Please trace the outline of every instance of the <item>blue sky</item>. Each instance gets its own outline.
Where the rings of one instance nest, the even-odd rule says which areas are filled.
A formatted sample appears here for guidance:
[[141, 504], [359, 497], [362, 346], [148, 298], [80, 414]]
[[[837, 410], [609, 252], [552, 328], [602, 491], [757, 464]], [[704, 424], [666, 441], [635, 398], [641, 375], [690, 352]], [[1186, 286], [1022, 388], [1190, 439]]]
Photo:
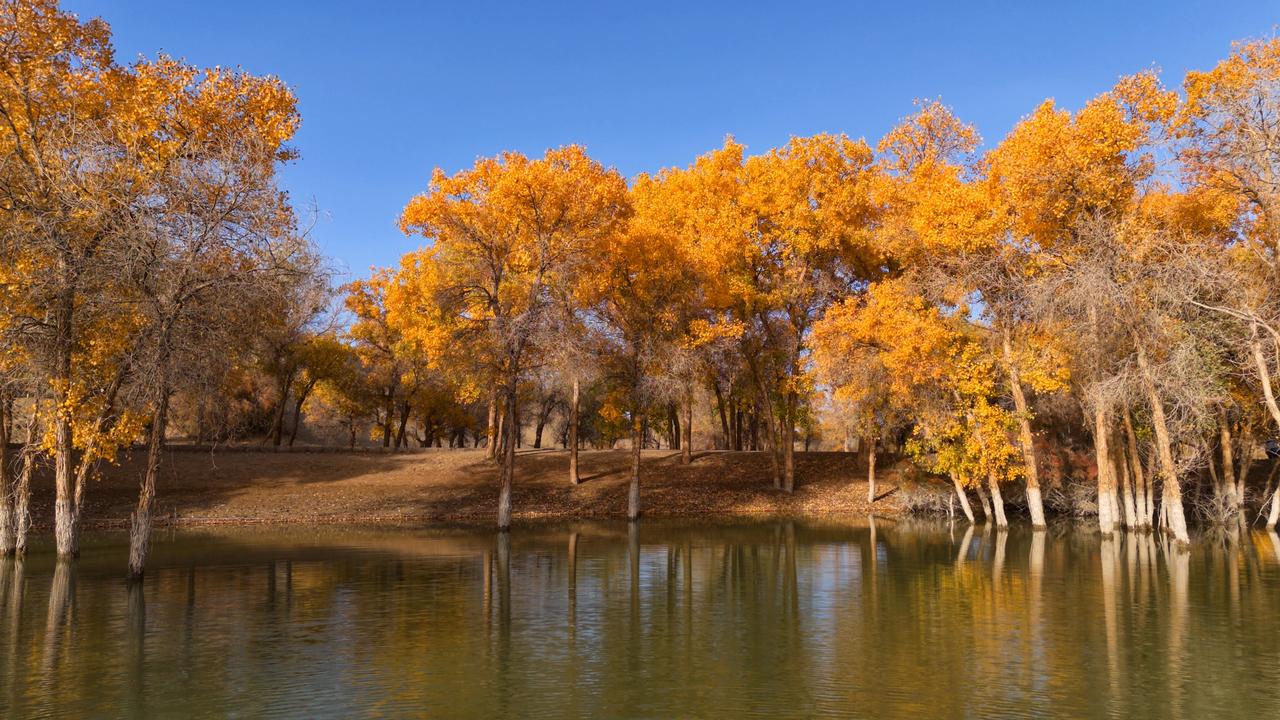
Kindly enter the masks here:
[[420, 241], [401, 235], [395, 223], [407, 199], [424, 189], [434, 166], [452, 172], [507, 148], [536, 155], [549, 147], [581, 142], [600, 161], [628, 175], [688, 163], [732, 134], [758, 153], [798, 135], [840, 131], [872, 142], [912, 109], [912, 99], [940, 97], [993, 144], [1047, 96], [1073, 108], [1110, 86], [1118, 76], [1157, 65], [1174, 85], [1188, 68], [1207, 68], [1229, 52], [1231, 40], [1272, 35], [1280, 18], [1280, 2], [936, 2], [840, 3], [550, 2], [323, 2], [132, 0], [62, 0], [66, 9], [110, 22], [119, 60], [163, 51], [201, 65], [234, 66], [283, 78], [298, 96], [304, 122], [295, 142], [302, 158], [284, 170], [285, 183], [300, 208], [316, 204], [321, 214], [312, 234], [341, 271], [363, 276], [371, 265], [391, 265]]

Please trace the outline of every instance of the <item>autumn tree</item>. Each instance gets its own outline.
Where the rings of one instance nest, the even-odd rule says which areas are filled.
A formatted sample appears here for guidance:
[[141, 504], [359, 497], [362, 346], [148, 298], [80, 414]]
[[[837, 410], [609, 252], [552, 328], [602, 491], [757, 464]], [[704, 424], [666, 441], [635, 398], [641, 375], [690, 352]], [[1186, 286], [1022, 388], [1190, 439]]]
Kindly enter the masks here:
[[501, 471], [498, 525], [503, 529], [510, 527], [512, 482], [515, 463], [517, 394], [520, 382], [536, 356], [534, 342], [554, 308], [555, 288], [570, 286], [590, 258], [588, 250], [615, 233], [627, 215], [626, 184], [619, 174], [590, 159], [580, 146], [550, 150], [541, 158], [533, 159], [511, 152], [477, 161], [474, 167], [451, 176], [437, 168], [427, 192], [410, 201], [400, 219], [404, 232], [423, 236], [431, 246], [406, 257], [401, 270], [404, 288], [397, 316], [407, 335], [419, 339], [427, 349], [448, 345], [470, 348], [498, 389], [505, 409], [507, 436]]

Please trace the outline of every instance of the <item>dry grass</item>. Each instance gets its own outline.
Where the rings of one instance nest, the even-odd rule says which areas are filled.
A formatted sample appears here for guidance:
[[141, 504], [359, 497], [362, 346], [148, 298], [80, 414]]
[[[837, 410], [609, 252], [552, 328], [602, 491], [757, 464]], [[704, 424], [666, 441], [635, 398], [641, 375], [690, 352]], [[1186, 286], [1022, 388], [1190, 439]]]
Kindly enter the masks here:
[[[498, 467], [486, 460], [482, 450], [445, 450], [403, 454], [228, 452], [171, 451], [166, 455], [156, 501], [161, 522], [181, 523], [417, 522], [428, 521], [491, 522], [496, 511]], [[703, 515], [808, 517], [900, 514], [893, 469], [880, 473], [880, 497], [873, 507], [867, 503], [864, 470], [854, 455], [839, 453], [797, 453], [797, 491], [790, 496], [772, 488], [768, 455], [761, 453], [698, 452], [692, 465], [680, 465], [678, 452], [645, 451], [642, 469], [642, 500], [647, 517], [683, 517]], [[583, 483], [573, 488], [567, 481], [568, 453], [560, 450], [532, 450], [519, 453], [513, 500], [516, 519], [624, 517], [629, 456], [627, 451], [584, 451], [579, 458]], [[125, 524], [136, 500], [136, 485], [141, 472], [141, 457], [126, 457], [119, 465], [103, 468], [102, 477], [86, 489], [85, 523], [96, 526]], [[46, 525], [52, 511], [52, 479], [43, 476], [37, 485], [32, 512], [37, 525]]]

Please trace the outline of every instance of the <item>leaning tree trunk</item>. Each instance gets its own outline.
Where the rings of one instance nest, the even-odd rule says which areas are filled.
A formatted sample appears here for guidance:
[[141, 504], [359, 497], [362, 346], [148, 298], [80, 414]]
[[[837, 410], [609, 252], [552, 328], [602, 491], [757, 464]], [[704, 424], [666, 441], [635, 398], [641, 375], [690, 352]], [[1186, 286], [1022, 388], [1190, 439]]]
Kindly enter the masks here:
[[988, 482], [994, 514], [995, 525], [999, 528], [1006, 528], [1008, 524], [1004, 503], [998, 480], [993, 476], [988, 476]]
[[516, 410], [517, 392], [516, 376], [513, 372], [505, 392], [505, 438], [500, 476], [500, 490], [498, 508], [498, 526], [501, 531], [509, 530], [511, 525], [511, 495], [515, 464], [517, 424], [514, 420]]
[[581, 481], [578, 465], [579, 453], [579, 433], [580, 391], [580, 380], [575, 376], [572, 385], [572, 392], [569, 423], [569, 436], [568, 443], [570, 452], [569, 465], [569, 480], [572, 485], [578, 485]]
[[167, 422], [168, 396], [168, 388], [162, 388], [152, 419], [146, 467], [140, 487], [138, 503], [131, 520], [128, 578], [132, 583], [140, 580], [143, 576], [149, 551], [149, 539], [152, 523], [151, 517], [156, 490], [156, 482], [164, 443]]
[[1280, 484], [1272, 492], [1270, 505], [1270, 509], [1266, 525], [1266, 529], [1269, 531], [1275, 530], [1278, 521], [1280, 521]]
[[293, 414], [293, 421], [288, 442], [288, 446], [292, 448], [296, 441], [300, 428], [302, 420], [302, 411], [305, 403], [316, 384], [317, 380], [310, 380], [298, 393], [295, 403]]
[[1013, 357], [1009, 331], [1005, 329], [1003, 335], [1003, 352], [1006, 366], [1008, 370], [1011, 390], [1019, 421], [1019, 442], [1024, 464], [1027, 502], [1033, 528], [1046, 528], [1044, 508], [1038, 473], [1038, 465], [1034, 447], [1034, 438], [1031, 426], [1029, 408], [1020, 380], [1020, 374]]
[[975, 491], [979, 498], [980, 504], [984, 514], [984, 522], [991, 522], [993, 519], [993, 511], [988, 496], [979, 480], [975, 485]]
[[962, 509], [967, 519], [971, 525], [975, 523], [975, 519], [973, 511], [962, 483], [958, 477], [953, 474], [951, 478], [953, 482], [954, 488]]
[[1182, 501], [1181, 491], [1169, 433], [1162, 402], [1154, 384], [1143, 349], [1139, 346], [1136, 355], [1145, 389], [1151, 407], [1153, 427], [1155, 432], [1157, 452], [1163, 478], [1163, 489], [1162, 506], [1166, 521], [1165, 530], [1173, 534], [1178, 544], [1189, 545], [1189, 539]]
[[877, 438], [874, 436], [869, 436], [867, 442], [868, 465], [867, 476], [868, 487], [867, 502], [874, 503], [876, 496], [876, 482]]
[[641, 416], [638, 412], [633, 418], [631, 472], [628, 493], [628, 507], [627, 514], [628, 520], [633, 521], [638, 519], [641, 513], [640, 498], [640, 476], [642, 433], [643, 424]]

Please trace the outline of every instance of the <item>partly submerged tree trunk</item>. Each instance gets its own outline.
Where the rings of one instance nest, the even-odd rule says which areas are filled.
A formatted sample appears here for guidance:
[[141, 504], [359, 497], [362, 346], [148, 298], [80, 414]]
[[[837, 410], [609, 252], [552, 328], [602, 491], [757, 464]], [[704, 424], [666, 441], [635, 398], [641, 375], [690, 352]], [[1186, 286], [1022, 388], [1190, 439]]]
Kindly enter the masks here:
[[1166, 520], [1165, 530], [1172, 533], [1178, 543], [1184, 545], [1190, 544], [1182, 501], [1181, 490], [1163, 406], [1150, 372], [1143, 349], [1138, 345], [1136, 355], [1145, 389], [1151, 406], [1153, 427], [1156, 439], [1157, 456], [1159, 460], [1163, 482], [1162, 505]]
[[1144, 469], [1139, 449], [1138, 441], [1129, 412], [1126, 408], [1122, 414], [1130, 471], [1133, 477], [1136, 497], [1135, 501], [1137, 518], [1137, 527], [1141, 529], [1151, 529], [1154, 519], [1154, 499], [1149, 479]]
[[876, 482], [877, 438], [873, 436], [869, 436], [867, 440], [868, 469], [867, 474], [868, 490], [867, 499], [868, 503], [874, 503], [876, 496]]
[[1239, 507], [1241, 503], [1237, 493], [1237, 488], [1235, 472], [1235, 463], [1232, 444], [1233, 440], [1225, 411], [1221, 411], [1219, 422], [1219, 435], [1222, 464], [1222, 473], [1220, 488], [1225, 500], [1233, 506]]
[[1109, 440], [1111, 433], [1109, 419], [1106, 411], [1100, 400], [1095, 400], [1094, 415], [1094, 434], [1095, 456], [1097, 468], [1097, 510], [1100, 531], [1105, 535], [1114, 532], [1117, 519], [1116, 483], [1109, 445]]
[[13, 550], [14, 554], [20, 557], [25, 555], [27, 538], [30, 525], [30, 514], [29, 510], [31, 481], [35, 466], [38, 450], [37, 439], [39, 432], [39, 413], [38, 407], [34, 409], [28, 421], [26, 438], [22, 453], [22, 465], [14, 486], [13, 517], [14, 521], [13, 534], [14, 545]]
[[641, 513], [640, 498], [640, 477], [641, 451], [643, 432], [643, 423], [641, 417], [638, 413], [632, 418], [632, 455], [631, 470], [628, 494], [628, 507], [627, 514], [628, 520], [634, 521], [638, 519]]
[[1024, 464], [1027, 502], [1033, 528], [1046, 528], [1044, 508], [1038, 473], [1038, 465], [1034, 445], [1034, 437], [1032, 432], [1029, 407], [1020, 380], [1020, 374], [1013, 357], [1009, 331], [1005, 329], [1002, 336], [1004, 360], [1009, 374], [1010, 386], [1019, 422], [1019, 442]]
[[12, 399], [6, 395], [0, 395], [0, 555], [6, 556], [13, 553], [14, 543], [13, 532], [14, 528], [12, 483], [9, 448], [11, 439], [13, 418], [12, 413]]
[[960, 503], [962, 509], [968, 521], [972, 524], [976, 521], [963, 485], [957, 476], [953, 475], [951, 477], [955, 491]]
[[135, 581], [142, 579], [149, 550], [149, 537], [151, 530], [151, 517], [156, 490], [156, 483], [165, 437], [169, 400], [167, 387], [162, 387], [153, 413], [146, 466], [140, 487], [138, 503], [131, 520], [128, 580]]
[[1111, 450], [1114, 458], [1113, 466], [1118, 472], [1118, 484], [1120, 491], [1119, 499], [1123, 513], [1125, 528], [1131, 530], [1138, 526], [1138, 518], [1135, 497], [1136, 492], [1131, 482], [1131, 476], [1125, 454], [1123, 437], [1118, 432], [1114, 437], [1116, 444]]
[[[500, 490], [498, 508], [498, 529], [504, 531], [509, 530], [511, 523], [511, 495], [515, 461], [517, 423], [513, 422], [516, 410], [517, 385], [514, 373], [508, 382], [504, 397], [506, 408], [504, 415], [505, 423], [505, 435], [500, 476]], [[500, 427], [504, 424], [500, 420]]]
[[568, 433], [568, 444], [570, 453], [569, 464], [569, 480], [572, 485], [578, 485], [581, 481], [578, 465], [579, 455], [579, 444], [580, 381], [575, 376], [572, 383], [572, 392]]

